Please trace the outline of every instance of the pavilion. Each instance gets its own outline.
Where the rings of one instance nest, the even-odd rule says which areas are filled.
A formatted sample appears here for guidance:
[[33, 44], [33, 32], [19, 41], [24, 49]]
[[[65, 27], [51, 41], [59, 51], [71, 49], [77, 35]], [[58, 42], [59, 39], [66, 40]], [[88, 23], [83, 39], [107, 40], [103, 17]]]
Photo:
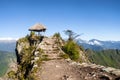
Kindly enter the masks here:
[[46, 27], [41, 24], [38, 23], [38, 24], [33, 25], [30, 29], [29, 27], [29, 31], [39, 32], [38, 33], [39, 37], [40, 36], [40, 32], [45, 32], [46, 31]]

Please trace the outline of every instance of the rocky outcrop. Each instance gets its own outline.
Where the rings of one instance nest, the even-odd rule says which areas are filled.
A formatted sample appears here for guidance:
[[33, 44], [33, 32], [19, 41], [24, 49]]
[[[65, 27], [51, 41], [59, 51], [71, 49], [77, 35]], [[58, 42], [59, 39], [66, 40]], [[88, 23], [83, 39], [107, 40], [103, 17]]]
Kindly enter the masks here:
[[111, 67], [106, 67], [89, 63], [88, 59], [87, 58], [82, 50], [79, 51], [81, 59], [82, 60], [81, 63], [73, 61], [69, 58], [67, 58], [67, 59], [60, 56], [61, 55], [65, 54], [61, 47], [64, 46], [64, 42], [56, 37], [45, 37], [41, 39], [38, 42], [31, 44], [29, 40], [29, 37], [26, 37], [19, 40], [18, 41], [16, 46], [16, 50], [18, 65], [18, 69], [16, 73], [15, 71], [15, 77], [11, 77], [13, 78], [13, 80], [50, 80], [119, 80], [120, 78], [119, 79], [120, 74], [120, 70], [119, 69], [109, 68]]
[[21, 57], [22, 54], [21, 54], [23, 50], [24, 49], [25, 49], [29, 48], [30, 44], [27, 38], [22, 38], [18, 40], [16, 44], [16, 50], [15, 48], [17, 58], [17, 62], [20, 63]]
[[[81, 63], [83, 64], [77, 63], [73, 63], [76, 64], [78, 66], [91, 68], [92, 69], [97, 69], [101, 71], [99, 72], [103, 72], [107, 73], [102, 75], [104, 76], [108, 75], [107, 78], [108, 76], [109, 80], [119, 80], [120, 78], [119, 79], [120, 75], [120, 69], [116, 69], [111, 67], [107, 67], [100, 65], [93, 64], [89, 63], [90, 64], [86, 63]], [[102, 77], [102, 76], [101, 75], [101, 77]]]

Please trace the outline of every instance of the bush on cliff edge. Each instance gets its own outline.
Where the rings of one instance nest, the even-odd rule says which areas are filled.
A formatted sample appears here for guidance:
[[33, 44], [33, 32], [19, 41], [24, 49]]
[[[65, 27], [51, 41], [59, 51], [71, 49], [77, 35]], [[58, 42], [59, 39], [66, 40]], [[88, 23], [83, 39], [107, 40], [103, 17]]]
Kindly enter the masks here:
[[68, 54], [71, 59], [77, 61], [79, 58], [79, 46], [75, 43], [73, 41], [69, 41], [64, 45], [63, 50], [66, 54]]

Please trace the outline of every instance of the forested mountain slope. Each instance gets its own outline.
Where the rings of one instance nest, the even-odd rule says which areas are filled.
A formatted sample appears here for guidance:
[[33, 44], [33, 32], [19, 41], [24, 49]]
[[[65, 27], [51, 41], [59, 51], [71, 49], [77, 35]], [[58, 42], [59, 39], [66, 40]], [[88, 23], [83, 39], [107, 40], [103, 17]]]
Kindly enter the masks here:
[[15, 53], [11, 52], [4, 51], [0, 51], [0, 77], [4, 75], [7, 71], [9, 67], [9, 63], [10, 63], [16, 59]]
[[89, 59], [92, 63], [98, 64], [106, 66], [108, 66], [116, 68], [120, 68], [120, 50], [116, 49], [111, 49], [98, 51], [94, 51], [92, 50], [88, 49], [87, 48], [86, 53]]

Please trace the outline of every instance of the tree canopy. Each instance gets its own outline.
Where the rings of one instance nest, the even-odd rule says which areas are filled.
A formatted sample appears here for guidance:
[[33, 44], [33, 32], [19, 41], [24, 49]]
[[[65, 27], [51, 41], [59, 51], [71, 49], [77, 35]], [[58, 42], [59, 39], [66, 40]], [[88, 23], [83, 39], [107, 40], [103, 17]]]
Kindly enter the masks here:
[[65, 30], [64, 32], [67, 36], [68, 34], [68, 40], [73, 40], [82, 35], [83, 34], [78, 34], [74, 32], [71, 30]]

